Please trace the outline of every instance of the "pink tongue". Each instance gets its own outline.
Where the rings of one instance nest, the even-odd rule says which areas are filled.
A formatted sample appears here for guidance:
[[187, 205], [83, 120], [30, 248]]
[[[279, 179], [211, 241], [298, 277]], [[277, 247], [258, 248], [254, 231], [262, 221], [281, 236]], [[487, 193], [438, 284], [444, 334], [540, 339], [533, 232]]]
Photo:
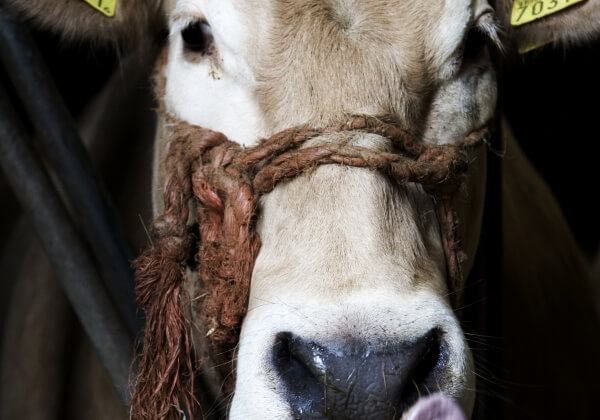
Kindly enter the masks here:
[[466, 420], [465, 416], [460, 408], [455, 401], [440, 393], [437, 393], [421, 399], [406, 413], [403, 419], [408, 420]]

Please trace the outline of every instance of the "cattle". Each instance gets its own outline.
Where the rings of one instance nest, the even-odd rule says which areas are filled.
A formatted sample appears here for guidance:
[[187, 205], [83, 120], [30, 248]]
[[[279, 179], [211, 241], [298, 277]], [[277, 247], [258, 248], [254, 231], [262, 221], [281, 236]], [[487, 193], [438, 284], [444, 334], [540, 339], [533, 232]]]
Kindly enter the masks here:
[[[190, 329], [159, 331], [148, 326], [138, 381], [134, 387], [133, 416], [149, 418], [197, 413], [201, 408], [184, 403], [190, 393], [184, 353], [169, 354], [181, 371], [153, 360], [169, 348], [151, 348], [168, 334], [178, 343], [194, 340], [194, 359], [202, 387], [197, 399], [220, 401], [219, 410], [204, 407], [208, 416], [220, 410], [232, 418], [392, 418], [401, 416], [424, 394], [439, 391], [454, 399], [468, 417], [494, 418], [481, 403], [501, 399], [504, 418], [593, 418], [599, 322], [587, 266], [551, 194], [520, 150], [498, 104], [503, 57], [548, 42], [563, 44], [585, 41], [598, 33], [600, 1], [590, 0], [518, 27], [509, 24], [513, 3], [457, 0], [445, 2], [305, 1], [270, 0], [245, 2], [180, 0], [162, 4], [169, 28], [169, 42], [156, 63], [156, 82], [159, 105], [152, 190], [156, 220], [150, 253], [168, 238], [159, 233], [176, 200], [186, 199], [180, 227], [188, 228], [187, 195], [163, 198], [194, 176], [195, 202], [191, 219], [229, 221], [208, 198], [229, 204], [231, 193], [195, 166], [180, 173], [177, 165], [196, 144], [215, 137], [221, 142], [197, 153], [208, 168], [233, 153], [243, 157], [292, 127], [313, 132], [297, 150], [350, 150], [382, 156], [401, 148], [390, 131], [406, 133], [412, 147], [427, 145], [429, 151], [454, 150], [477, 132], [480, 146], [468, 150], [464, 181], [448, 196], [433, 192], [430, 184], [402, 181], [365, 163], [361, 169], [348, 158], [300, 170], [258, 196], [243, 227], [261, 240], [248, 274], [248, 295], [240, 318], [226, 324], [222, 305], [208, 315], [203, 310], [220, 299], [194, 271], [211, 272], [210, 259], [198, 257], [179, 280], [181, 292], [173, 298]], [[468, 335], [477, 321], [464, 318], [475, 298], [491, 301], [497, 296], [471, 296], [477, 282], [476, 254], [490, 232], [482, 229], [491, 158], [485, 144], [495, 141], [491, 152], [501, 155], [500, 205], [502, 245], [495, 246], [502, 270], [501, 284], [491, 289], [502, 296], [503, 366], [477, 365], [475, 343], [487, 337]], [[45, 1], [9, 3], [42, 24], [56, 26], [70, 37], [129, 38], [135, 43], [159, 18], [159, 3], [125, 3], [111, 21], [79, 1], [65, 2], [45, 13]], [[151, 302], [146, 309], [149, 325], [160, 325], [167, 311]], [[143, 259], [136, 263], [143, 280], [158, 282], [168, 266], [163, 264], [148, 278]], [[559, 2], [516, 2], [524, 15]], [[225, 136], [243, 146], [231, 145], [224, 155], [209, 156], [213, 147], [225, 145]], [[503, 395], [477, 394], [490, 381]], [[209, 241], [211, 230], [201, 230], [200, 250]], [[443, 202], [454, 218], [449, 226], [444, 220]], [[173, 168], [169, 165], [180, 142], [182, 148]], [[189, 249], [178, 267], [192, 259]]]

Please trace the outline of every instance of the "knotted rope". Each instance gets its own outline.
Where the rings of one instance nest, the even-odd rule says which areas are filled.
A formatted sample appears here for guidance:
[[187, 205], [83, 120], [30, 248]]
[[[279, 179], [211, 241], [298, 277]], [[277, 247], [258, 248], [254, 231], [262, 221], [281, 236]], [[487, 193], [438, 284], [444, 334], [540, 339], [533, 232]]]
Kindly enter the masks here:
[[[377, 118], [357, 116], [323, 129], [297, 127], [280, 132], [250, 148], [243, 148], [220, 133], [167, 117], [169, 150], [165, 162], [164, 213], [154, 221], [151, 229], [152, 245], [135, 261], [137, 302], [145, 310], [147, 323], [137, 379], [132, 402], [132, 417], [148, 419], [181, 417], [181, 405], [192, 415], [194, 405], [194, 375], [191, 353], [190, 324], [184, 313], [182, 302], [185, 293], [182, 286], [187, 266], [196, 266], [203, 289], [200, 312], [217, 366], [237, 343], [242, 320], [246, 312], [252, 271], [260, 245], [254, 222], [259, 198], [274, 189], [278, 182], [296, 177], [324, 164], [337, 164], [374, 169], [382, 172], [399, 183], [415, 182], [422, 185], [435, 201], [443, 239], [449, 286], [455, 307], [460, 298], [462, 283], [460, 242], [457, 236], [458, 223], [451, 201], [469, 166], [470, 152], [482, 144], [488, 135], [487, 128], [475, 131], [463, 140], [447, 145], [429, 145], [415, 140], [406, 130]], [[356, 146], [329, 144], [300, 148], [308, 140], [328, 133], [358, 131], [380, 135], [390, 140], [395, 152], [379, 152]], [[190, 205], [195, 206], [198, 226], [189, 228]]]

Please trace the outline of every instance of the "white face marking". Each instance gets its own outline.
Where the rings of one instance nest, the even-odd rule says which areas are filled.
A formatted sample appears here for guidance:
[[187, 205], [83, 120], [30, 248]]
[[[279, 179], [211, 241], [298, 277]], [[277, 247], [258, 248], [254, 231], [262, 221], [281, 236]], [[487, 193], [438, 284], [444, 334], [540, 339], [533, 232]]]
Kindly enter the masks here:
[[[457, 320], [448, 303], [444, 258], [434, 207], [429, 197], [418, 187], [398, 188], [380, 175], [363, 169], [326, 166], [279, 186], [261, 201], [258, 228], [262, 243], [253, 274], [248, 314], [243, 325], [239, 349], [235, 392], [230, 411], [230, 418], [290, 418], [290, 407], [282, 395], [279, 376], [270, 363], [275, 335], [286, 331], [311, 340], [326, 342], [347, 334], [358, 340], [410, 341], [438, 327], [449, 346], [449, 364], [441, 385], [443, 391], [457, 399], [468, 414], [472, 410], [474, 378], [471, 355]], [[229, 0], [178, 0], [172, 12], [169, 59], [167, 67], [166, 105], [168, 110], [188, 122], [225, 133], [229, 137], [247, 146], [270, 133], [257, 94], [267, 82], [257, 80], [257, 70], [268, 51], [257, 51], [257, 39], [273, 48], [269, 22], [271, 9], [278, 0], [240, 4]], [[438, 21], [422, 21], [422, 39], [415, 39], [414, 49], [429, 50], [430, 60], [423, 63], [393, 63], [407, 68], [400, 74], [409, 74], [409, 67], [421, 65], [432, 80], [431, 101], [420, 120], [425, 142], [448, 143], [462, 137], [489, 120], [495, 108], [495, 76], [487, 58], [483, 56], [467, 66], [463, 65], [460, 53], [466, 31], [490, 7], [485, 0], [433, 0], [411, 3], [413, 9], [423, 8], [418, 16], [440, 16]], [[205, 19], [212, 27], [216, 50], [214, 55], [191, 60], [184, 54], [181, 32], [193, 19]], [[476, 182], [461, 200], [463, 220], [480, 221], [481, 202], [484, 161], [472, 175]], [[362, 135], [333, 135], [313, 141], [351, 142], [373, 149], [384, 150], [390, 146], [381, 137]], [[380, 88], [400, 92], [384, 78]], [[479, 228], [477, 224], [467, 233], [474, 238], [478, 238]], [[305, 0], [289, 6], [301, 8], [314, 0]], [[344, 10], [352, 12], [352, 0], [344, 1]], [[365, 1], [364, 7], [391, 7]], [[356, 110], [372, 109], [369, 102]], [[275, 125], [289, 126], [283, 121], [274, 121]], [[477, 240], [467, 237], [468, 246]], [[428, 9], [437, 8], [437, 15]]]
[[[169, 58], [166, 73], [166, 105], [168, 110], [187, 122], [221, 132], [233, 140], [245, 145], [252, 145], [258, 139], [265, 135], [259, 110], [254, 97], [255, 80], [244, 55], [239, 51], [245, 51], [245, 42], [247, 38], [242, 18], [230, 2], [184, 0], [179, 2], [171, 14]], [[211, 24], [216, 48], [214, 56], [186, 58], [181, 32], [187, 25], [199, 19], [205, 19]]]

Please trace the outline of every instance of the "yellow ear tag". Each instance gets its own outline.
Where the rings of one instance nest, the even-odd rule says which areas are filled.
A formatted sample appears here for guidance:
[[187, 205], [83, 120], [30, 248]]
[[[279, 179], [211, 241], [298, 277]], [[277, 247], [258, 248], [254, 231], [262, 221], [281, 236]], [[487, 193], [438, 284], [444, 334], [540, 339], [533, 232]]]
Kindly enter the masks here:
[[113, 17], [115, 13], [117, 0], [83, 0], [87, 3], [105, 15], [109, 17]]
[[511, 19], [511, 26], [517, 26], [522, 25], [544, 17], [555, 13], [586, 0], [515, 0], [513, 4]]

